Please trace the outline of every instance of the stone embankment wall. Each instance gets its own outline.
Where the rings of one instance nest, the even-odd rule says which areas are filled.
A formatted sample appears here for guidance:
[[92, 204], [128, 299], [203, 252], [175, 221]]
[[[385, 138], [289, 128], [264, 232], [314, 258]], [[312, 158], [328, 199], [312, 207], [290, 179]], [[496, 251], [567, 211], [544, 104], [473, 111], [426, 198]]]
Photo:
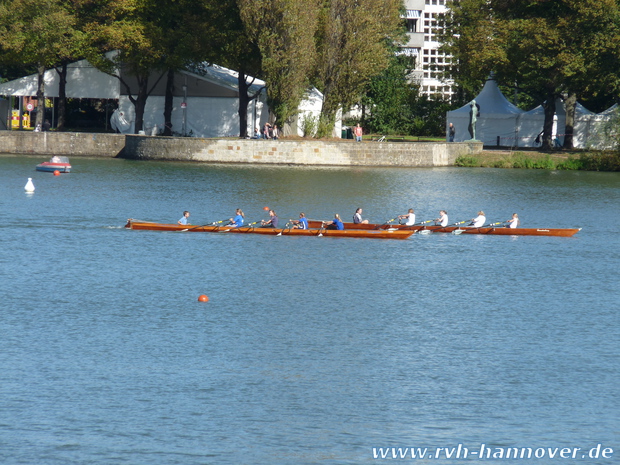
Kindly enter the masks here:
[[164, 160], [229, 163], [278, 164], [310, 165], [365, 166], [425, 167], [453, 165], [456, 158], [462, 155], [473, 155], [482, 153], [482, 143], [446, 143], [366, 142], [358, 143], [347, 140], [333, 142], [310, 140], [293, 141], [285, 140], [272, 141], [264, 140], [234, 140], [187, 138], [175, 138], [140, 136], [127, 136], [127, 142], [123, 156], [127, 158], [146, 160]]
[[105, 157], [118, 157], [142, 160], [164, 160], [223, 163], [271, 164], [354, 166], [430, 167], [453, 165], [458, 156], [482, 154], [482, 143], [408, 142], [369, 142], [357, 143], [349, 140], [333, 141], [301, 140], [297, 141], [283, 140], [273, 141], [159, 137], [115, 134], [0, 131], [0, 153]]
[[58, 132], [7, 131], [0, 131], [0, 153], [46, 155], [109, 157], [120, 156], [125, 146], [125, 136], [118, 134], [84, 133]]

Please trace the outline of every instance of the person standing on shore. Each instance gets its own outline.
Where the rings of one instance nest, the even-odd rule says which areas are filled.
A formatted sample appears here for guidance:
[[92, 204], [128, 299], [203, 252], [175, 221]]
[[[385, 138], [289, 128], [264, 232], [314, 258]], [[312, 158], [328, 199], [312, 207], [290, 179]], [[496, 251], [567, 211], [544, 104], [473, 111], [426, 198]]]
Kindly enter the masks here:
[[359, 122], [354, 129], [354, 131], [353, 131], [356, 138], [356, 142], [362, 142], [363, 130], [360, 125]]
[[454, 126], [453, 123], [449, 123], [449, 128], [448, 132], [449, 138], [449, 142], [454, 142], [455, 134], [456, 131]]

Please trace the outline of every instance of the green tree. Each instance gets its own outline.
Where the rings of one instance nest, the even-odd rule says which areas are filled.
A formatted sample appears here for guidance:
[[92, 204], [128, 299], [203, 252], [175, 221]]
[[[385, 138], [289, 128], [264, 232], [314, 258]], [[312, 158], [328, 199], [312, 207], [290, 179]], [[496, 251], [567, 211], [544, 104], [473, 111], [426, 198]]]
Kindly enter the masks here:
[[59, 0], [11, 0], [0, 3], [0, 45], [4, 53], [3, 61], [36, 66], [38, 78], [37, 95], [38, 104], [35, 125], [43, 125], [45, 112], [45, 94], [44, 75], [46, 70], [58, 64], [68, 57], [75, 56], [83, 38], [81, 32], [75, 28], [76, 19], [69, 9], [66, 3]]
[[404, 30], [400, 15], [402, 0], [386, 0], [379, 2], [375, 0], [323, 0], [317, 38], [318, 61], [316, 82], [319, 89], [323, 92], [324, 98], [317, 136], [322, 137], [328, 136], [333, 131], [336, 113], [341, 108], [348, 109], [362, 97], [372, 77], [377, 75], [387, 68], [393, 52], [392, 47], [394, 41], [402, 38]]
[[[617, 45], [612, 49], [609, 44], [617, 43], [617, 20], [618, 2], [613, 0], [456, 0], [449, 4], [450, 9], [444, 20], [444, 28], [441, 38], [444, 50], [453, 56], [452, 76], [464, 89], [473, 89], [476, 82], [482, 82], [493, 70], [499, 83], [510, 85], [516, 82], [519, 90], [533, 96], [545, 109], [543, 148], [551, 148], [552, 127], [556, 99], [566, 92], [577, 95], [589, 88], [599, 88], [605, 83], [614, 88], [618, 87], [617, 77], [603, 66], [605, 56], [617, 55]], [[601, 21], [602, 15], [611, 14], [612, 21]]]
[[393, 55], [387, 68], [380, 74], [372, 78], [368, 86], [368, 93], [361, 99], [365, 109], [364, 114], [368, 111], [369, 115], [362, 123], [369, 131], [384, 134], [410, 134], [413, 129], [412, 124], [413, 118], [411, 102], [414, 101], [420, 87], [408, 78], [411, 68], [411, 64], [408, 57]]
[[259, 97], [260, 92], [251, 93], [250, 89], [256, 78], [262, 75], [262, 56], [257, 42], [258, 36], [252, 27], [252, 31], [248, 30], [245, 23], [241, 18], [241, 12], [236, 0], [222, 0], [216, 22], [220, 34], [215, 42], [211, 36], [213, 46], [219, 53], [214, 57], [214, 61], [238, 72], [237, 78], [239, 95], [239, 106], [238, 106], [240, 137], [245, 138], [248, 134], [248, 126], [247, 122], [248, 106], [251, 101]]
[[318, 0], [238, 0], [241, 18], [250, 41], [257, 44], [261, 57], [262, 76], [267, 84], [267, 101], [276, 121], [283, 127], [284, 123], [297, 113], [299, 105], [308, 86], [310, 73], [313, 67], [315, 58], [314, 35], [317, 26], [318, 10]]

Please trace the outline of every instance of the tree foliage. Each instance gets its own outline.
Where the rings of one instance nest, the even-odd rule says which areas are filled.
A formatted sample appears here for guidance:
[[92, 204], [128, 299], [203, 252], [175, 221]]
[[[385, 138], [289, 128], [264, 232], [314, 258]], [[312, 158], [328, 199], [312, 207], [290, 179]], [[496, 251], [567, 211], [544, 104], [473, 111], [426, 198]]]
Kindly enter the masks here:
[[83, 36], [75, 27], [76, 21], [75, 17], [65, 3], [60, 0], [11, 0], [0, 3], [0, 46], [4, 54], [4, 61], [11, 63], [22, 63], [28, 65], [36, 66], [38, 77], [38, 87], [37, 91], [38, 107], [36, 125], [42, 125], [45, 112], [45, 93], [43, 77], [46, 70], [68, 57], [74, 57], [82, 42]]
[[372, 77], [382, 72], [388, 65], [393, 52], [392, 48], [394, 40], [402, 38], [403, 26], [400, 18], [401, 0], [354, 0], [323, 0], [321, 9], [317, 41], [318, 58], [316, 76], [317, 87], [324, 93], [324, 99], [318, 131], [318, 137], [330, 135], [333, 128], [336, 114], [339, 108], [348, 109], [362, 97]]
[[519, 90], [533, 96], [538, 103], [543, 103], [545, 110], [543, 146], [550, 149], [556, 98], [566, 93], [581, 94], [603, 90], [616, 92], [620, 85], [617, 74], [619, 29], [618, 13], [619, 7], [617, 0], [455, 0], [449, 4], [450, 10], [444, 19], [444, 30], [441, 37], [445, 51], [454, 57], [451, 75], [463, 88], [472, 91], [493, 71], [499, 83], [518, 86]]
[[267, 91], [268, 103], [276, 121], [281, 125], [295, 115], [298, 107], [309, 84], [309, 76], [314, 65], [315, 51], [313, 39], [318, 17], [318, 0], [238, 0], [241, 16], [249, 38], [257, 43], [262, 59], [262, 76], [268, 83]]

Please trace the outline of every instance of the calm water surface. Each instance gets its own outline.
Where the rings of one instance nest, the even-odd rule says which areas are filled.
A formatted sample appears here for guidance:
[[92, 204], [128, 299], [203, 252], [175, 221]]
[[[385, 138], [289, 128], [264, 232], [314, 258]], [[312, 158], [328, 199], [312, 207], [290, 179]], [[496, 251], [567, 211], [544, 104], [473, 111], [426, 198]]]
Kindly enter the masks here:
[[[0, 161], [0, 464], [358, 464], [387, 462], [373, 457], [373, 447], [481, 447], [614, 447], [614, 458], [570, 461], [590, 464], [619, 463], [619, 348], [620, 174], [480, 169], [376, 169], [219, 166], [72, 158], [74, 173], [58, 176], [33, 171], [42, 158], [1, 156]], [[574, 238], [415, 235], [405, 241], [129, 231], [122, 228], [128, 217], [173, 223], [188, 209], [195, 225], [228, 218], [241, 206], [249, 222], [266, 217], [263, 206], [274, 207], [284, 221], [304, 210], [310, 218], [330, 218], [336, 212], [349, 220], [357, 206], [374, 222], [382, 222], [414, 206], [419, 221], [437, 217], [438, 210], [447, 208], [451, 221], [467, 220], [483, 208], [489, 221], [503, 221], [517, 211], [525, 227], [584, 227]], [[464, 463], [453, 459], [409, 459], [399, 463]], [[33, 196], [23, 192], [28, 176], [37, 186]], [[566, 463], [542, 457], [533, 463]], [[208, 294], [209, 303], [196, 302], [199, 294]], [[517, 463], [488, 458], [484, 463]]]

